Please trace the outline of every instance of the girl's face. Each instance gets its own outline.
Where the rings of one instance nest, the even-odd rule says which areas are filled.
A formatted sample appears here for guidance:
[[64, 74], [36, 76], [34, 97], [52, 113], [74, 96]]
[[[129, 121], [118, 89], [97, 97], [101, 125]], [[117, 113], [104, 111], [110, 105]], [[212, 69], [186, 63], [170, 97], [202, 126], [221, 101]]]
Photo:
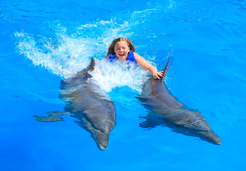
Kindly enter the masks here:
[[114, 49], [115, 53], [118, 58], [118, 59], [122, 60], [126, 60], [128, 55], [130, 51], [130, 47], [128, 46], [127, 42], [123, 41], [118, 41], [120, 42], [117, 42]]

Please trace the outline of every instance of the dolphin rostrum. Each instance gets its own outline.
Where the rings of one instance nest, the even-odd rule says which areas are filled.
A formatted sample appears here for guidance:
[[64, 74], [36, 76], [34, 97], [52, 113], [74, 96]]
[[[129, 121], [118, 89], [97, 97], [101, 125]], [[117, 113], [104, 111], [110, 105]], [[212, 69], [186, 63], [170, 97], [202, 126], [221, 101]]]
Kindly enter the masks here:
[[101, 90], [96, 84], [92, 82], [90, 78], [93, 77], [88, 72], [94, 70], [95, 62], [93, 58], [91, 58], [91, 62], [86, 68], [79, 72], [74, 76], [70, 78], [61, 81], [60, 98], [68, 103], [65, 108], [64, 107], [65, 112], [46, 112], [50, 115], [48, 117], [33, 115], [37, 121], [46, 122], [59, 121], [63, 119], [59, 115], [69, 114], [73, 114], [73, 118], [74, 117], [78, 119], [77, 123], [83, 128], [90, 132], [92, 136], [96, 142], [100, 150], [105, 150], [109, 139], [109, 135], [113, 128], [115, 124], [115, 118], [116, 112], [115, 107], [113, 103], [110, 99], [108, 95]]
[[163, 76], [158, 80], [152, 78], [146, 81], [143, 87], [143, 91], [138, 99], [142, 102], [143, 106], [151, 112], [145, 117], [146, 121], [139, 124], [141, 127], [146, 128], [154, 127], [160, 125], [166, 126], [171, 128], [175, 132], [181, 133], [186, 135], [198, 137], [203, 140], [207, 141], [214, 144], [221, 144], [221, 140], [211, 129], [208, 123], [202, 116], [200, 112], [184, 107], [184, 104], [176, 100], [171, 94], [166, 87], [164, 83], [164, 79], [169, 65], [170, 59], [169, 59], [165, 68], [163, 71]]

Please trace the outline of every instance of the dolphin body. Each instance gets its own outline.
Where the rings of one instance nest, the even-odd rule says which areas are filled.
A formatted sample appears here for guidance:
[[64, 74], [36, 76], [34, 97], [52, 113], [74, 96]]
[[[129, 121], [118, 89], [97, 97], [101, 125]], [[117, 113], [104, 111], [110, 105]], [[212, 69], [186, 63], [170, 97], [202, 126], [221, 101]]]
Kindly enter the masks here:
[[154, 127], [159, 125], [163, 125], [171, 128], [174, 132], [181, 133], [186, 135], [198, 137], [201, 139], [217, 145], [221, 144], [221, 140], [211, 129], [208, 123], [202, 116], [200, 112], [186, 108], [185, 109], [184, 104], [176, 100], [174, 96], [171, 95], [163, 81], [167, 71], [170, 60], [169, 59], [165, 68], [162, 78], [158, 80], [152, 79], [147, 80], [143, 87], [143, 90], [141, 94], [138, 98], [142, 103], [150, 112], [146, 117], [141, 117], [146, 119], [146, 121], [141, 123], [140, 122], [140, 126], [144, 128], [149, 128]]
[[104, 151], [109, 141], [109, 135], [113, 128], [115, 124], [115, 118], [116, 112], [115, 107], [113, 103], [107, 94], [103, 92], [100, 88], [89, 79], [93, 76], [87, 72], [94, 70], [95, 62], [93, 58], [91, 58], [91, 62], [86, 68], [79, 72], [74, 76], [70, 78], [61, 81], [60, 98], [67, 102], [65, 109], [64, 107], [65, 112], [46, 112], [50, 115], [47, 117], [34, 115], [35, 119], [42, 122], [49, 122], [58, 121], [62, 120], [61, 115], [68, 114], [73, 114], [72, 116], [78, 119], [77, 123], [83, 128], [90, 132], [92, 136], [96, 142], [99, 149]]

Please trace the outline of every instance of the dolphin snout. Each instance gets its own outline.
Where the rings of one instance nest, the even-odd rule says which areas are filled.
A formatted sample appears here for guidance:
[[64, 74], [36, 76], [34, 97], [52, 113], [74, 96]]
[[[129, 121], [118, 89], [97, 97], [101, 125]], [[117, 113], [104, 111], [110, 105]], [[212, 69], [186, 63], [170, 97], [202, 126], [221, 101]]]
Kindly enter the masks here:
[[216, 137], [213, 139], [215, 144], [220, 145], [221, 143], [221, 139], [216, 135], [218, 137]]
[[98, 144], [98, 148], [103, 151], [105, 150], [107, 145]]
[[108, 144], [109, 137], [108, 134], [106, 134], [100, 131], [98, 131], [96, 135], [96, 141], [99, 149], [103, 151], [105, 150]]
[[211, 131], [208, 133], [206, 133], [208, 134], [204, 136], [208, 139], [206, 140], [214, 144], [219, 145], [221, 144], [221, 139], [215, 134]]

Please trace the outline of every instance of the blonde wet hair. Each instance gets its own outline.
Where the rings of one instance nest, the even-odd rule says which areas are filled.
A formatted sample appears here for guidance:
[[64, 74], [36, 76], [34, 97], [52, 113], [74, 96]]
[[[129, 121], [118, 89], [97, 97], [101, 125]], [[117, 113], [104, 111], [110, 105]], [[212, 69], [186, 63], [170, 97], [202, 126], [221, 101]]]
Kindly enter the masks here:
[[108, 55], [112, 54], [110, 53], [115, 54], [115, 51], [114, 51], [116, 43], [121, 41], [125, 41], [127, 44], [129, 48], [130, 46], [130, 51], [131, 49], [134, 53], [135, 52], [135, 48], [132, 42], [128, 39], [123, 37], [119, 37], [119, 38], [113, 40], [108, 49], [108, 51], [107, 55]]

